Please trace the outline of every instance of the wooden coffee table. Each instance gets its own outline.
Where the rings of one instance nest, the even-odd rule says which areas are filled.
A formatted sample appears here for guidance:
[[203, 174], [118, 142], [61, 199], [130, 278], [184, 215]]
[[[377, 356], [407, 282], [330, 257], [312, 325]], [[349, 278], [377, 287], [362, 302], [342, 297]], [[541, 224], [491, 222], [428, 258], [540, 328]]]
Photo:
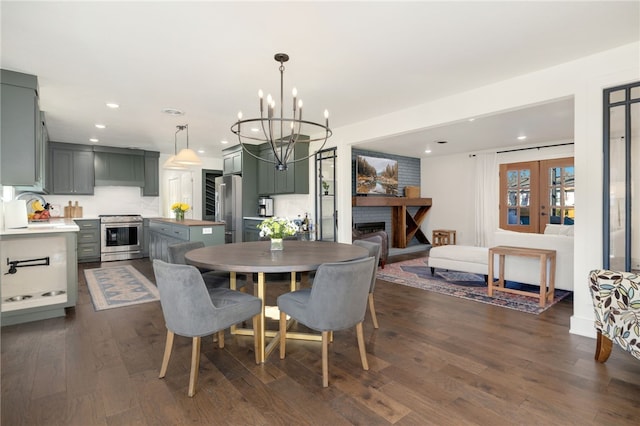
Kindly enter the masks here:
[[[508, 256], [517, 256], [538, 258], [540, 263], [540, 281], [539, 304], [543, 308], [547, 301], [552, 302], [554, 297], [555, 274], [556, 268], [556, 250], [505, 246], [497, 246], [489, 248], [488, 261], [488, 296], [492, 297], [494, 290], [533, 297], [539, 297], [535, 293], [527, 292], [521, 290], [506, 288], [504, 276], [505, 266], [505, 258]], [[494, 255], [499, 256], [499, 261], [498, 280], [494, 282]], [[549, 273], [547, 277], [547, 264], [549, 262]]]

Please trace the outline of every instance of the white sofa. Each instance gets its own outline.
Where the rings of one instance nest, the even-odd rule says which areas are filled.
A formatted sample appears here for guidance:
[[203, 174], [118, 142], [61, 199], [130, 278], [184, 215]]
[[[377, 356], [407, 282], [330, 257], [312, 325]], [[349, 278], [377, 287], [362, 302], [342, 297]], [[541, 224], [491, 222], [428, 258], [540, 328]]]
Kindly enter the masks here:
[[[556, 265], [555, 288], [572, 291], [574, 275], [573, 262], [574, 257], [573, 226], [569, 225], [547, 225], [544, 234], [522, 233], [504, 230], [500, 229], [494, 233], [493, 245], [513, 246], [556, 250]], [[505, 280], [538, 285], [540, 268], [538, 259], [514, 256], [510, 256], [505, 263]]]
[[[500, 245], [533, 248], [551, 249], [556, 250], [556, 265], [555, 288], [573, 291], [573, 226], [559, 225], [547, 225], [544, 234], [522, 233], [499, 229], [494, 233], [492, 245], [496, 246]], [[469, 272], [488, 275], [488, 249], [484, 247], [478, 247], [450, 245], [446, 246], [433, 247], [429, 254], [428, 265], [431, 269], [438, 268]], [[511, 281], [530, 284], [539, 285], [540, 273], [539, 259], [514, 256], [508, 256], [505, 265], [505, 279]], [[498, 272], [498, 260], [496, 255], [494, 270]]]

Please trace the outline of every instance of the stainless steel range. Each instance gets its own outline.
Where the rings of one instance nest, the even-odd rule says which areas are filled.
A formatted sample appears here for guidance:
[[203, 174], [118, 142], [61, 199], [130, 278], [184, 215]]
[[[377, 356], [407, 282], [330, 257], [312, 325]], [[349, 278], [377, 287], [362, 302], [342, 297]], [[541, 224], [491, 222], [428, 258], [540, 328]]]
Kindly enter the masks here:
[[134, 259], [143, 257], [142, 252], [142, 244], [143, 220], [140, 215], [100, 215], [101, 227], [101, 261], [108, 261]]

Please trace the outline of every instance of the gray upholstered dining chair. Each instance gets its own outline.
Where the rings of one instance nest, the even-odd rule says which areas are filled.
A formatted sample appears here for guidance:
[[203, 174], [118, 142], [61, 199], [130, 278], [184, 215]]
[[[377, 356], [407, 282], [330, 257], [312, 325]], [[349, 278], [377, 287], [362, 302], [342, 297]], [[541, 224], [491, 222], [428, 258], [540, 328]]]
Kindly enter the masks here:
[[320, 265], [311, 288], [283, 294], [277, 298], [277, 304], [280, 311], [280, 358], [285, 359], [287, 321], [286, 315], [306, 326], [322, 333], [322, 360], [323, 386], [328, 387], [328, 346], [330, 335], [333, 331], [342, 330], [355, 326], [362, 365], [364, 370], [368, 370], [368, 366], [363, 333], [363, 322], [366, 310], [368, 293], [375, 260], [372, 256], [368, 258], [338, 263], [329, 263]]
[[[167, 263], [157, 259], [152, 263], [160, 297], [161, 305], [167, 328], [167, 339], [159, 378], [165, 377], [172, 350], [175, 334], [192, 338], [192, 349], [190, 378], [188, 392], [189, 398], [194, 395], [198, 374], [200, 353], [201, 337], [218, 333], [218, 346], [224, 348], [224, 329], [252, 317], [254, 330], [257, 330], [259, 315], [262, 309], [262, 301], [257, 297], [237, 291], [220, 288], [206, 289], [201, 273], [193, 266]], [[259, 363], [259, 335], [255, 332], [254, 347], [257, 363]]]
[[366, 240], [357, 240], [353, 241], [353, 244], [364, 248], [368, 250], [370, 256], [375, 258], [375, 266], [371, 277], [371, 281], [368, 298], [370, 313], [375, 330], [379, 328], [374, 302], [374, 291], [376, 283], [377, 271], [377, 267], [380, 257], [382, 242], [383, 244], [382, 237], [378, 236], [373, 236]]
[[[189, 241], [185, 242], [175, 243], [168, 246], [168, 262], [176, 264], [187, 264], [185, 256], [189, 251], [205, 247], [204, 241]], [[229, 288], [229, 272], [221, 271], [204, 271], [202, 274], [203, 279], [207, 288]], [[242, 288], [246, 283], [246, 278], [242, 275], [238, 275], [237, 278], [242, 278], [236, 281], [236, 288]]]

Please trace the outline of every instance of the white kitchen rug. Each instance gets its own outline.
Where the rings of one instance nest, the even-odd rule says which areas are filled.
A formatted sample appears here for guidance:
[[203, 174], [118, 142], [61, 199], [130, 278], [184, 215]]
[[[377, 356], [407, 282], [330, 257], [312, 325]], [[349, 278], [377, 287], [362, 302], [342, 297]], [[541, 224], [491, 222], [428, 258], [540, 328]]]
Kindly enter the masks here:
[[131, 265], [116, 266], [84, 270], [86, 280], [94, 306], [96, 311], [140, 304], [159, 300], [159, 293], [157, 287], [152, 283]]

